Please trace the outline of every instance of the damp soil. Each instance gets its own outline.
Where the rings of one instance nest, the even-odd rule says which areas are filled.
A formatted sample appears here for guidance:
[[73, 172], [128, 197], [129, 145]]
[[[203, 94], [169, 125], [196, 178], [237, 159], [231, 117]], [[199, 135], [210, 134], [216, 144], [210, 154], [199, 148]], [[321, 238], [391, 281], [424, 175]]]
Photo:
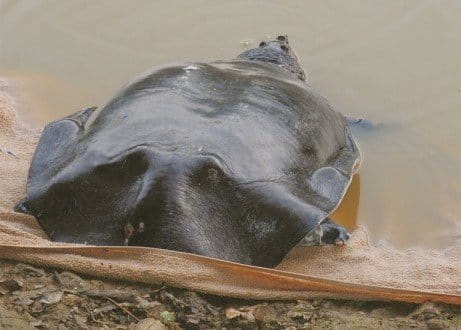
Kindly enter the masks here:
[[22, 263], [0, 260], [0, 329], [181, 329], [314, 329], [337, 328], [345, 329], [372, 328], [400, 329], [405, 328], [430, 329], [461, 329], [461, 311], [459, 307], [433, 303], [415, 304], [388, 302], [317, 299], [290, 301], [262, 301], [240, 300], [203, 294], [176, 288], [119, 282], [85, 276], [57, 269], [44, 269]]

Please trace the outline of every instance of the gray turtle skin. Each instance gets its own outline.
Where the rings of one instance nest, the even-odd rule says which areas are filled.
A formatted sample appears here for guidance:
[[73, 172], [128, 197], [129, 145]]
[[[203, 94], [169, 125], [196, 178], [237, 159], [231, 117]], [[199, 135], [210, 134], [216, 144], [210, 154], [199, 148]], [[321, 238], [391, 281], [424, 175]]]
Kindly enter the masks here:
[[312, 244], [341, 243], [348, 239], [347, 231], [327, 218], [341, 200], [359, 164], [360, 156], [344, 116], [332, 109], [331, 105], [305, 82], [305, 75], [290, 47], [286, 36], [279, 36], [276, 40], [261, 43], [259, 47], [245, 52], [235, 59], [208, 63], [189, 63], [155, 68], [124, 87], [103, 106], [84, 110], [47, 125], [43, 131], [33, 157], [28, 176], [26, 197], [17, 205], [16, 210], [34, 215], [51, 240], [96, 245], [129, 245], [153, 247], [187, 252], [247, 264], [268, 267], [276, 266], [294, 246], [304, 239]]

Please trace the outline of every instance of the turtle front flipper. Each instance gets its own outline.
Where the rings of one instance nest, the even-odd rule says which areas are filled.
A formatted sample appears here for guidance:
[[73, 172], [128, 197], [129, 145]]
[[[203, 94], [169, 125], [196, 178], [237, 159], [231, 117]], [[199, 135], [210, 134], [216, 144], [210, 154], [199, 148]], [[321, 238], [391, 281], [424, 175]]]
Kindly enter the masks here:
[[23, 198], [15, 205], [13, 209], [15, 212], [27, 214], [32, 214], [30, 211], [27, 201], [27, 198]]
[[[46, 126], [42, 132], [35, 151], [28, 174], [28, 187], [43, 175], [48, 175], [51, 173], [45, 170], [53, 163], [57, 163], [61, 162], [62, 158], [68, 156], [68, 150], [75, 140], [82, 132], [85, 124], [97, 107], [92, 107], [77, 112], [64, 118], [51, 123]], [[14, 210], [21, 213], [30, 214], [34, 213], [28, 201], [28, 195], [15, 205]], [[52, 176], [47, 179], [51, 180]]]
[[259, 182], [248, 184], [246, 192], [240, 191], [245, 196], [242, 208], [246, 210], [245, 218], [249, 234], [252, 238], [252, 244], [254, 251], [252, 263], [266, 267], [273, 267], [279, 263], [287, 253], [301, 241], [305, 236], [314, 231], [317, 227], [329, 214], [322, 209], [329, 208], [324, 204], [325, 199], [313, 194], [308, 198], [304, 199], [280, 183], [266, 182]]
[[84, 129], [84, 125], [96, 108], [95, 106], [87, 109], [77, 112], [60, 120], [50, 123], [44, 128], [35, 151], [29, 171], [28, 180], [39, 177], [42, 174], [43, 170], [49, 166], [49, 164], [68, 155], [67, 151], [74, 142], [75, 138], [79, 136]]

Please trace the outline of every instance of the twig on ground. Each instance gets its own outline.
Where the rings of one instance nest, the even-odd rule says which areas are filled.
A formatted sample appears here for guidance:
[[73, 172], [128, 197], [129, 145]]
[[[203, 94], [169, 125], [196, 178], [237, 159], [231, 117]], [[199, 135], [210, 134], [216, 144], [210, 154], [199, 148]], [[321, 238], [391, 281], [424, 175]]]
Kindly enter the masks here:
[[93, 320], [93, 322], [108, 326], [111, 326], [108, 328], [113, 329], [126, 329], [126, 327], [125, 326], [114, 324], [116, 323], [102, 321], [98, 320]]
[[104, 298], [109, 298], [121, 301], [125, 301], [136, 302], [136, 297], [134, 294], [120, 291], [118, 290], [88, 290], [84, 292], [84, 294], [91, 297]]
[[118, 308], [118, 306], [115, 306], [111, 304], [112, 305], [104, 306], [106, 307], [97, 308], [93, 310], [94, 315], [96, 315], [102, 313], [111, 311]]
[[59, 274], [55, 269], [53, 272], [53, 277], [60, 287], [61, 286], [63, 285], [63, 282]]
[[105, 298], [111, 302], [118, 307], [128, 315], [135, 319], [135, 320], [139, 322], [141, 320], [138, 318], [127, 309], [121, 305], [111, 298], [106, 296]]

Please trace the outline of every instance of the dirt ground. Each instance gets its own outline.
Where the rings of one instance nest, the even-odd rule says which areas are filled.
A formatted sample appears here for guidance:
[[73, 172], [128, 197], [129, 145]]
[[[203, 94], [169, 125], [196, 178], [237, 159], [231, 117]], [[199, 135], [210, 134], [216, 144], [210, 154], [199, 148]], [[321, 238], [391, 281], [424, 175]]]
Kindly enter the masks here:
[[372, 328], [398, 329], [405, 328], [430, 329], [461, 329], [461, 308], [452, 306], [428, 303], [420, 305], [386, 302], [369, 302], [316, 299], [312, 300], [275, 302], [261, 301], [245, 301], [207, 295], [169, 287], [117, 282], [109, 280], [93, 278], [55, 269], [44, 269], [21, 263], [0, 260], [0, 329], [100, 329], [104, 328], [117, 329], [314, 329], [337, 328], [345, 329]]

